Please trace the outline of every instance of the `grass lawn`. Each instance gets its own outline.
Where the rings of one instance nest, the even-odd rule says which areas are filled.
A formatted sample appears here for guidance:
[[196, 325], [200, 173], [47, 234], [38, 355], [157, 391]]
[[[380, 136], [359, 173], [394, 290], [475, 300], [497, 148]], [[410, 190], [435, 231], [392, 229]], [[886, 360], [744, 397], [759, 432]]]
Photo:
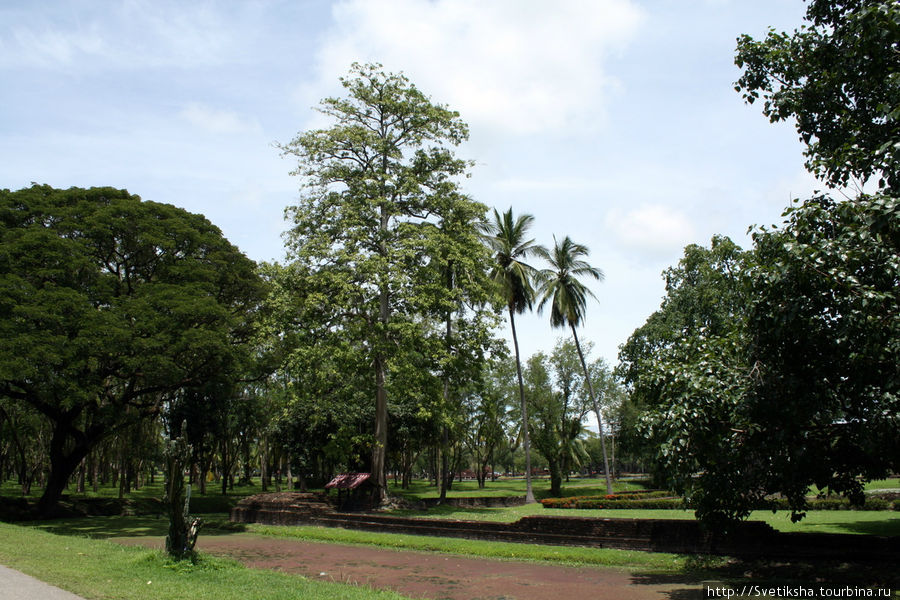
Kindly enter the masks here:
[[[642, 510], [636, 509], [601, 510], [579, 509], [548, 509], [538, 503], [524, 506], [491, 508], [481, 507], [462, 507], [440, 506], [424, 511], [399, 510], [393, 514], [412, 517], [513, 522], [526, 515], [546, 515], [575, 517], [671, 519], [694, 519], [693, 511], [673, 509]], [[900, 536], [900, 511], [810, 511], [800, 523], [791, 523], [789, 511], [754, 511], [749, 519], [763, 521], [780, 531], [867, 534]]]
[[900, 491], [900, 476], [896, 476], [888, 479], [871, 481], [866, 483], [864, 487], [865, 491], [885, 490], [896, 491]]
[[[53, 534], [35, 527], [19, 526], [0, 523], [0, 563], [89, 599], [112, 598], [124, 600], [142, 600], [149, 598], [164, 600], [245, 600], [259, 598], [278, 600], [296, 599], [331, 600], [401, 599], [406, 598], [395, 593], [357, 586], [311, 580], [300, 576], [246, 568], [233, 561], [204, 556], [197, 564], [170, 562], [162, 552], [122, 546], [109, 541]], [[141, 524], [132, 524], [131, 528], [141, 528]], [[94, 517], [101, 521], [109, 517]]]
[[[484, 497], [525, 496], [526, 484], [524, 478], [511, 478], [503, 477], [494, 482], [487, 481], [484, 489], [479, 489], [476, 480], [454, 481], [447, 497]], [[584, 495], [606, 495], [605, 481], [601, 478], [572, 478], [568, 483], [564, 481], [562, 487], [563, 496]], [[439, 489], [425, 480], [413, 480], [408, 489], [403, 489], [392, 482], [389, 487], [391, 494], [414, 500], [439, 497]], [[621, 479], [613, 483], [614, 492], [645, 490], [649, 484], [645, 479]], [[538, 499], [551, 497], [549, 477], [535, 477], [532, 481], [533, 492]]]
[[[348, 587], [338, 597], [327, 584], [294, 577], [283, 580], [273, 573], [251, 571], [221, 559], [205, 558], [198, 567], [178, 568], [158, 553], [84, 537], [150, 536], [158, 539], [165, 535], [166, 521], [149, 517], [91, 517], [32, 524], [28, 527], [0, 525], [0, 561], [88, 597], [141, 598], [150, 596], [142, 585], [153, 580], [155, 598], [213, 598], [217, 600], [292, 597], [331, 598], [396, 598]], [[699, 584], [705, 581], [722, 581], [738, 589], [751, 578], [753, 583], [770, 582], [773, 586], [793, 582], [850, 582], [896, 588], [899, 580], [893, 570], [882, 565], [870, 565], [792, 561], [744, 561], [724, 558], [590, 548], [549, 546], [369, 532], [310, 526], [279, 526], [249, 525], [240, 527], [251, 534], [324, 543], [358, 544], [398, 550], [430, 551], [485, 558], [626, 569], [639, 580]], [[295, 590], [295, 596], [280, 595], [285, 586]], [[82, 574], [82, 564], [90, 564], [93, 573]], [[248, 535], [235, 532], [209, 531], [221, 535]], [[86, 588], [96, 590], [95, 597], [85, 593]], [[47, 553], [48, 558], [34, 557], [34, 553]], [[29, 548], [24, 555], [18, 549]]]
[[[407, 550], [432, 551], [491, 558], [544, 561], [564, 564], [647, 568], [664, 572], [680, 571], [689, 560], [683, 556], [671, 554], [575, 547], [546, 546], [534, 544], [505, 543], [442, 537], [392, 534], [313, 526], [282, 526], [229, 524], [227, 514], [208, 515], [210, 524], [201, 531], [201, 538], [206, 534], [227, 535], [242, 532], [285, 538], [292, 538], [329, 543], [357, 544]], [[113, 516], [55, 520], [30, 523], [29, 527], [60, 536], [72, 536], [79, 538], [109, 539], [120, 537], [165, 537], [168, 525], [167, 519], [144, 516]]]

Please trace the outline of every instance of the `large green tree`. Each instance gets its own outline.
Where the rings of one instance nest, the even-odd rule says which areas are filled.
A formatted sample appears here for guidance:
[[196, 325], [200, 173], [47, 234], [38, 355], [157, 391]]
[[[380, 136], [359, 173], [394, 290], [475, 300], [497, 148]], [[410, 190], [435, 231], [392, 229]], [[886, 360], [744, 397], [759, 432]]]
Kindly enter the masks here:
[[589, 253], [587, 246], [575, 243], [567, 235], [560, 243], [554, 236], [554, 246], [550, 251], [541, 253], [550, 265], [550, 269], [544, 269], [539, 273], [540, 287], [539, 291], [540, 299], [538, 307], [539, 313], [547, 303], [551, 306], [550, 316], [551, 324], [553, 328], [569, 326], [580, 361], [589, 395], [596, 415], [604, 460], [604, 473], [608, 495], [613, 493], [605, 440], [603, 419], [577, 334], [577, 326], [584, 321], [588, 297], [595, 296], [578, 278], [589, 277], [601, 282], [605, 276], [601, 270], [592, 266], [584, 259]]
[[663, 272], [666, 294], [658, 310], [651, 314], [644, 325], [635, 330], [620, 350], [617, 374], [631, 389], [633, 398], [638, 405], [648, 408], [656, 407], [664, 403], [663, 393], [656, 378], [650, 375], [657, 358], [668, 353], [677, 351], [683, 340], [703, 336], [707, 338], [742, 335], [751, 301], [751, 293], [745, 273], [752, 263], [751, 255], [743, 250], [727, 237], [714, 236], [709, 247], [692, 244], [685, 248], [683, 257], [676, 266], [668, 268]]
[[783, 228], [754, 234], [759, 265], [754, 274], [755, 299], [749, 322], [753, 393], [749, 415], [761, 428], [747, 433], [749, 443], [759, 444], [768, 468], [779, 476], [776, 491], [786, 496], [797, 513], [804, 509], [804, 497], [809, 484], [847, 495], [856, 502], [863, 502], [862, 483], [900, 470], [900, 247], [900, 200], [889, 195], [861, 196], [852, 201], [835, 201], [823, 196], [789, 208]]
[[739, 37], [735, 63], [744, 70], [735, 87], [751, 103], [762, 96], [764, 113], [773, 121], [793, 120], [801, 139], [807, 146], [807, 168], [833, 185], [847, 185], [853, 177], [862, 181], [875, 176], [882, 187], [900, 193], [900, 114], [900, 5], [894, 0], [809, 0], [806, 15], [808, 25], [790, 34], [771, 30], [764, 40], [758, 41], [747, 35]]
[[623, 374], [645, 409], [642, 431], [656, 449], [657, 463], [668, 484], [686, 495], [700, 518], [716, 521], [744, 518], [773, 493], [788, 499], [795, 520], [803, 515], [810, 485], [844, 494], [860, 504], [864, 482], [900, 469], [900, 443], [896, 434], [900, 421], [900, 294], [900, 204], [894, 197], [879, 195], [838, 202], [822, 197], [789, 208], [783, 228], [754, 232], [754, 252], [727, 251], [722, 241], [709, 250], [689, 246], [679, 268], [668, 270], [673, 285], [660, 310], [625, 345], [620, 356]]
[[485, 226], [485, 240], [492, 253], [493, 263], [490, 274], [508, 311], [513, 341], [516, 363], [522, 421], [521, 432], [526, 465], [526, 503], [535, 502], [532, 486], [531, 460], [528, 427], [528, 415], [515, 320], [515, 316], [532, 307], [535, 295], [534, 284], [536, 269], [525, 261], [531, 256], [540, 254], [541, 247], [528, 237], [528, 231], [535, 218], [528, 214], [515, 217], [511, 208], [501, 215], [495, 208], [493, 215], [493, 221]]
[[586, 386], [580, 367], [580, 361], [573, 342], [559, 340], [549, 357], [541, 353], [533, 355], [527, 362], [524, 377], [528, 389], [529, 427], [535, 447], [546, 460], [550, 472], [551, 494], [560, 497], [563, 477], [574, 467], [581, 464], [588, 457], [584, 449], [581, 437], [584, 431], [584, 420], [591, 407], [590, 396], [586, 393]]
[[665, 271], [666, 295], [660, 307], [629, 339], [620, 350], [618, 372], [628, 387], [633, 401], [644, 412], [636, 438], [644, 440], [654, 458], [654, 471], [661, 484], [684, 493], [701, 518], [735, 517], [746, 516], [739, 512], [758, 500], [758, 483], [749, 481], [757, 466], [739, 437], [750, 428], [741, 412], [750, 385], [747, 324], [751, 303], [751, 295], [748, 274], [753, 263], [752, 254], [744, 251], [727, 238], [716, 236], [708, 248], [690, 244], [678, 265]]
[[[452, 148], [467, 138], [467, 128], [456, 112], [433, 102], [402, 75], [382, 72], [380, 65], [353, 65], [350, 77], [341, 80], [347, 94], [345, 98], [325, 98], [319, 108], [332, 126], [303, 133], [281, 148], [300, 160], [295, 174], [303, 178], [300, 203], [287, 211], [294, 224], [288, 235], [288, 248], [312, 290], [326, 299], [333, 330], [339, 328], [343, 336], [359, 342], [373, 368], [375, 415], [371, 468], [380, 499], [386, 495], [385, 466], [388, 438], [388, 404], [390, 363], [429, 336], [433, 321], [423, 318], [434, 306], [435, 286], [424, 285], [435, 271], [428, 264], [441, 256], [434, 248], [437, 225], [472, 201], [458, 192], [457, 178], [465, 173], [469, 163], [454, 156]], [[446, 309], [437, 318], [446, 317]]]
[[49, 447], [50, 475], [39, 505], [46, 511], [55, 504], [77, 466], [98, 443], [139, 420], [156, 414], [177, 392], [238, 371], [252, 336], [252, 316], [263, 294], [255, 266], [205, 218], [170, 205], [145, 201], [122, 190], [102, 188], [60, 190], [37, 185], [16, 192], [0, 191], [0, 339], [0, 395], [31, 406], [50, 421], [53, 431]]

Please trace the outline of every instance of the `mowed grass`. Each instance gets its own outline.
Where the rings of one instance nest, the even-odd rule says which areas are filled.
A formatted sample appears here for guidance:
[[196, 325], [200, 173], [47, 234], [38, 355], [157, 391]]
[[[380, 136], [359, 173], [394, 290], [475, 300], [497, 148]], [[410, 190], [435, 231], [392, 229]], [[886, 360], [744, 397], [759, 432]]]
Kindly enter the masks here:
[[385, 533], [312, 526], [282, 526], [250, 525], [247, 530], [259, 535], [332, 543], [365, 545], [400, 550], [426, 551], [504, 560], [521, 560], [547, 562], [579, 566], [638, 567], [660, 573], [681, 573], [691, 562], [691, 557], [673, 554], [581, 547], [556, 546], [463, 539], [458, 538]]
[[263, 599], [364, 600], [369, 599], [398, 600], [406, 597], [392, 592], [367, 587], [317, 581], [299, 576], [246, 568], [232, 560], [203, 556], [195, 565], [189, 562], [173, 563], [161, 552], [119, 545], [110, 541], [52, 534], [34, 527], [19, 526], [0, 523], [0, 563], [89, 599], [112, 598], [127, 600], [157, 599], [162, 600], [246, 600]]
[[[426, 511], [399, 510], [392, 513], [404, 517], [512, 522], [529, 515], [546, 515], [570, 517], [616, 518], [639, 519], [678, 519], [691, 520], [695, 518], [693, 511], [676, 509], [658, 509], [654, 510], [634, 509], [603, 510], [581, 509], [547, 509], [538, 503], [524, 506], [491, 508], [479, 507], [468, 508], [445, 506], [435, 507]], [[894, 511], [809, 511], [800, 523], [791, 523], [789, 511], [754, 511], [748, 519], [763, 521], [780, 531], [864, 534], [900, 536], [900, 512]]]
[[[392, 549], [437, 552], [498, 559], [539, 561], [564, 564], [621, 567], [640, 567], [667, 573], [680, 572], [689, 561], [686, 557], [672, 554], [576, 547], [547, 546], [536, 544], [507, 543], [444, 537], [383, 533], [314, 526], [273, 526], [258, 524], [228, 524], [226, 514], [208, 516], [211, 523], [201, 530], [201, 542], [204, 535], [237, 535], [242, 532], [258, 535], [318, 542], [373, 546]], [[166, 536], [168, 524], [165, 519], [135, 516], [115, 516], [111, 517], [86, 517], [75, 519], [62, 519], [30, 523], [30, 527], [61, 536], [102, 539], [146, 537], [160, 539]]]
[[[450, 497], [524, 497], [526, 492], [526, 483], [524, 478], [511, 478], [503, 477], [495, 481], [488, 480], [484, 488], [479, 488], [476, 480], [454, 481], [446, 496]], [[563, 496], [584, 495], [606, 495], [605, 481], [601, 478], [573, 478], [568, 482], [564, 482], [562, 486]], [[411, 500], [434, 498], [439, 497], [439, 489], [425, 480], [413, 480], [408, 489], [403, 489], [395, 483], [391, 482], [389, 488], [391, 494]], [[639, 491], [647, 489], [648, 483], [646, 479], [620, 479], [613, 483], [614, 492], [631, 491]], [[532, 482], [533, 492], [538, 499], [551, 497], [549, 479], [545, 477], [535, 477]]]

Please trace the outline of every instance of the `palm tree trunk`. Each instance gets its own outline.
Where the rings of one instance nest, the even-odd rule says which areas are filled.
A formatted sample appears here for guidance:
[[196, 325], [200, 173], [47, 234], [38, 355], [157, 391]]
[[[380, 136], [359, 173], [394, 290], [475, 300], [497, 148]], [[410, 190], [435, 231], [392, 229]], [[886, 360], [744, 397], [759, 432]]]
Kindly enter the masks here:
[[613, 491], [611, 483], [605, 438], [603, 423], [597, 400], [595, 396], [583, 353], [578, 339], [576, 330], [573, 324], [571, 327], [578, 354], [583, 368], [585, 379], [587, 383], [590, 398], [597, 418], [602, 451], [604, 463], [604, 473], [607, 490], [607, 494], [612, 495]]
[[514, 311], [510, 305], [509, 310], [510, 321], [515, 353], [522, 419], [522, 425], [523, 445], [525, 454], [526, 480], [526, 496], [525, 500], [526, 504], [535, 502], [532, 486], [531, 459], [530, 454], [530, 444], [528, 430], [528, 422], [527, 409], [524, 392], [524, 386], [520, 362], [520, 357], [514, 318]]

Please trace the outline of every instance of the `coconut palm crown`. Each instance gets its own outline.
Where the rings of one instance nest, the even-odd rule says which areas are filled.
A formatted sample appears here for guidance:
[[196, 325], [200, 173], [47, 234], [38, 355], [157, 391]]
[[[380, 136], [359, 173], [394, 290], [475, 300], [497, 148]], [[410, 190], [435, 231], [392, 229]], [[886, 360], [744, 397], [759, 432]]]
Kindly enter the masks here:
[[524, 261], [532, 255], [541, 255], [547, 251], [532, 239], [527, 239], [527, 232], [535, 219], [531, 214], [524, 214], [514, 218], [511, 207], [501, 215], [495, 208], [493, 223], [487, 223], [485, 240], [494, 257], [494, 263], [489, 276], [497, 285], [508, 309], [519, 315], [532, 307], [535, 296], [533, 284], [537, 270]]
[[604, 278], [603, 271], [592, 266], [583, 259], [590, 252], [586, 246], [574, 242], [567, 235], [560, 244], [554, 236], [554, 246], [551, 252], [541, 249], [537, 253], [550, 264], [551, 268], [541, 270], [538, 276], [540, 301], [537, 309], [540, 313], [549, 302], [551, 306], [550, 318], [552, 327], [579, 326], [584, 319], [588, 297], [597, 298], [578, 278], [587, 276], [602, 282]]

